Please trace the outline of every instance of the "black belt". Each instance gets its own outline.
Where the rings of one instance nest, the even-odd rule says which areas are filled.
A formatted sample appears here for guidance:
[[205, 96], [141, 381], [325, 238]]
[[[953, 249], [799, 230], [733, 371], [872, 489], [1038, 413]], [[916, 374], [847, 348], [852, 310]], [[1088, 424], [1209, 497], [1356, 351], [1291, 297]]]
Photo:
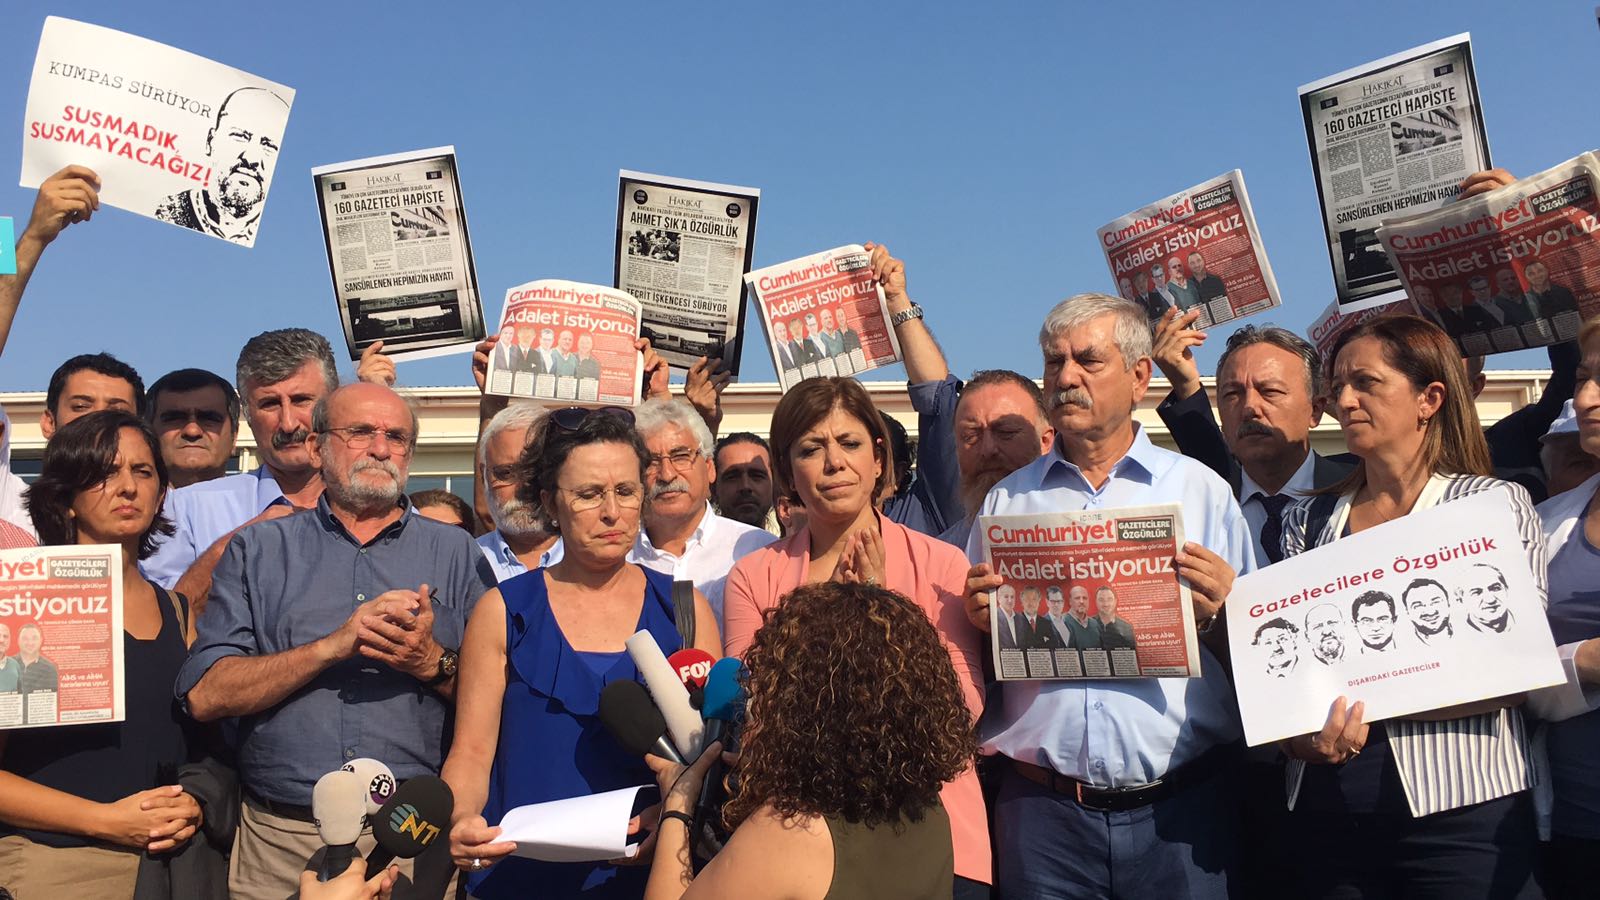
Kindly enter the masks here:
[[311, 807], [285, 803], [270, 800], [261, 796], [252, 790], [246, 789], [246, 793], [249, 799], [260, 806], [271, 815], [307, 823], [314, 823], [316, 820]]
[[1222, 772], [1226, 764], [1237, 756], [1237, 747], [1225, 745], [1213, 749], [1187, 764], [1148, 784], [1116, 788], [1098, 787], [1058, 773], [1050, 769], [1013, 759], [1013, 768], [1023, 777], [1052, 791], [1072, 797], [1081, 807], [1098, 812], [1118, 812], [1141, 808], [1168, 798], [1195, 785], [1211, 779]]

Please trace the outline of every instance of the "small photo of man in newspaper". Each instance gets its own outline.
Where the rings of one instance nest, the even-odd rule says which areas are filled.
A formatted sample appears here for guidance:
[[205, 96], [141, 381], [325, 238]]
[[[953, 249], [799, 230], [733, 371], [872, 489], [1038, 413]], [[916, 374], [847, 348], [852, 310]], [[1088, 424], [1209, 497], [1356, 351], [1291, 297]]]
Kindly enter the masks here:
[[59, 676], [56, 664], [42, 654], [44, 639], [41, 627], [37, 623], [29, 622], [20, 626], [17, 633], [19, 672], [19, 691], [24, 694], [39, 692], [56, 692], [59, 686]]
[[1100, 645], [1107, 650], [1137, 650], [1136, 634], [1131, 623], [1117, 615], [1117, 598], [1114, 589], [1109, 586], [1100, 586], [1095, 593], [1096, 619], [1100, 626]]
[[9, 655], [12, 641], [11, 631], [8, 625], [0, 622], [0, 694], [15, 693], [19, 691], [19, 682], [21, 670], [20, 662], [14, 657]]
[[289, 105], [277, 94], [262, 88], [246, 87], [231, 92], [219, 106], [215, 125], [207, 132], [206, 157], [212, 171], [207, 184], [165, 197], [153, 213], [157, 219], [246, 245], [253, 243], [289, 113]]

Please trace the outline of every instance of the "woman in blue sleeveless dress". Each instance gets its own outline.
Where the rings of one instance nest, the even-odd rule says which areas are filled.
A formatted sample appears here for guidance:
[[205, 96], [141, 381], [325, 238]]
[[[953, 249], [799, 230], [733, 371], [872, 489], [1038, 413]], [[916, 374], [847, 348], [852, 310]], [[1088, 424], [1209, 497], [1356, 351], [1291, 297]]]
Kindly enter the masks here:
[[[514, 807], [654, 783], [652, 772], [608, 733], [598, 717], [599, 698], [606, 683], [640, 678], [623, 642], [638, 630], [648, 630], [667, 655], [681, 648], [669, 578], [625, 561], [638, 536], [649, 457], [626, 409], [572, 409], [553, 412], [520, 461], [519, 499], [536, 503], [562, 539], [565, 551], [559, 563], [512, 578], [481, 599], [471, 618], [461, 654], [455, 738], [442, 774], [456, 795], [450, 850], [466, 875], [469, 894], [477, 898], [639, 897], [648, 869], [604, 863], [548, 863], [508, 856], [516, 845], [497, 841], [498, 829], [489, 826]], [[720, 638], [708, 602], [696, 591], [696, 646], [720, 657]]]

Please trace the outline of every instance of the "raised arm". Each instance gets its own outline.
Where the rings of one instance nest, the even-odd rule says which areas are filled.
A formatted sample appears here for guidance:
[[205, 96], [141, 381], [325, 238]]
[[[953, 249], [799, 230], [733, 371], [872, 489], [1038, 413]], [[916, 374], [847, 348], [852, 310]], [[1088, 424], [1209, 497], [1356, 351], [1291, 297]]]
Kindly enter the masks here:
[[[894, 327], [904, 360], [909, 383], [943, 381], [949, 374], [947, 363], [942, 351], [922, 317], [909, 319]], [[914, 304], [908, 294], [905, 266], [901, 260], [891, 257], [886, 246], [869, 242], [863, 246], [870, 252], [874, 275], [884, 291], [887, 308], [891, 317], [911, 309]]]
[[99, 207], [98, 192], [100, 180], [92, 170], [79, 166], [68, 166], [48, 178], [41, 184], [28, 222], [16, 243], [16, 274], [0, 276], [0, 352], [4, 349], [24, 291], [46, 247], [70, 224], [88, 221]]

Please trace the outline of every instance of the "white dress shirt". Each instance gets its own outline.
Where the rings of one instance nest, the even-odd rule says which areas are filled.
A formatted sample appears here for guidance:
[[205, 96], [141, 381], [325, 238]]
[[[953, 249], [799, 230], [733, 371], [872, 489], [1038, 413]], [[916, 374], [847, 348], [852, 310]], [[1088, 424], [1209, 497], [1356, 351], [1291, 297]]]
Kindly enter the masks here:
[[776, 537], [764, 530], [716, 514], [707, 502], [699, 523], [687, 541], [683, 554], [679, 556], [653, 546], [645, 529], [641, 528], [635, 545], [628, 555], [628, 560], [681, 580], [692, 581], [697, 589], [705, 595], [717, 618], [719, 631], [722, 627], [724, 586], [729, 571], [738, 559], [775, 541]]
[[[507, 544], [500, 532], [496, 529], [479, 537], [477, 542], [493, 569], [498, 582], [502, 583], [529, 570]], [[538, 568], [546, 568], [559, 562], [564, 554], [564, 543], [559, 539], [541, 554]]]
[[1259, 565], [1265, 566], [1271, 562], [1261, 543], [1261, 533], [1267, 517], [1267, 511], [1257, 494], [1269, 496], [1286, 495], [1293, 500], [1301, 499], [1314, 489], [1314, 453], [1308, 450], [1301, 464], [1280, 491], [1275, 494], [1268, 492], [1255, 483], [1241, 465], [1240, 472], [1240, 506], [1250, 530], [1255, 557]]

